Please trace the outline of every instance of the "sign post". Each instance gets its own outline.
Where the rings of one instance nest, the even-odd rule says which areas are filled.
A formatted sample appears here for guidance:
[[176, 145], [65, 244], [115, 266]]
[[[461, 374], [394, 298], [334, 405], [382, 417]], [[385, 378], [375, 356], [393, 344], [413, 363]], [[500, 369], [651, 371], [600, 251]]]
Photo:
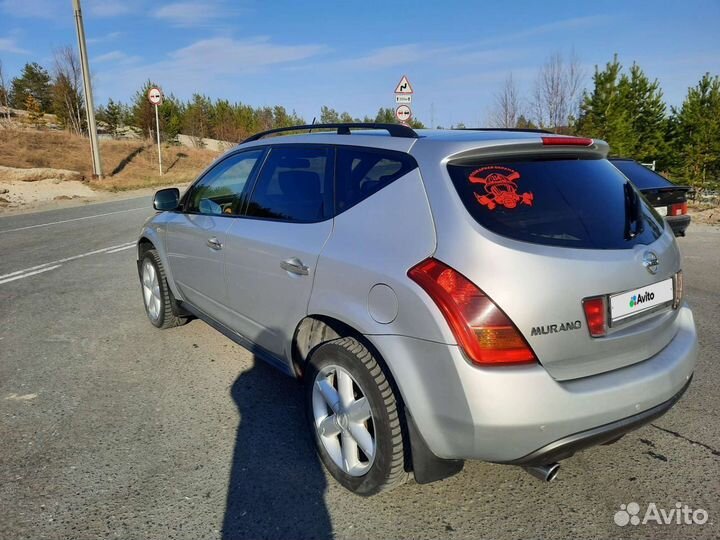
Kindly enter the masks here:
[[159, 123], [159, 118], [158, 107], [162, 102], [162, 94], [159, 88], [154, 87], [149, 90], [148, 95], [148, 99], [150, 103], [154, 106], [155, 111], [156, 127], [156, 131], [158, 150], [159, 165], [160, 177], [163, 174], [162, 163], [161, 147]]
[[412, 111], [410, 107], [414, 91], [407, 77], [403, 75], [400, 81], [396, 86], [394, 93], [395, 93], [395, 101], [397, 106], [395, 113], [397, 120], [406, 125], [412, 117]]

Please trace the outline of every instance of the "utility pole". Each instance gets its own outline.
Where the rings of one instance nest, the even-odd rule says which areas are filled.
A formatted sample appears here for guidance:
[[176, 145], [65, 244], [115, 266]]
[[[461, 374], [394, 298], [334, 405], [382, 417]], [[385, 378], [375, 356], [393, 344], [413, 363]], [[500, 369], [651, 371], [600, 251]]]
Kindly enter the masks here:
[[80, 0], [72, 0], [77, 33], [79, 51], [82, 69], [85, 100], [87, 119], [93, 165], [94, 178], [102, 178], [102, 172], [96, 126], [94, 106], [92, 94], [91, 81], [84, 29], [80, 4]]

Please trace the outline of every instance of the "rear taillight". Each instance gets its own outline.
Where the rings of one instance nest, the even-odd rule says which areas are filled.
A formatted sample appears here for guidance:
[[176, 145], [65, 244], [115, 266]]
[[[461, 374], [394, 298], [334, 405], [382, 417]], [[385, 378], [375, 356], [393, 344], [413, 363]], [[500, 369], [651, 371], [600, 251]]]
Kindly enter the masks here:
[[472, 362], [481, 365], [512, 364], [533, 362], [537, 359], [529, 346], [513, 323], [493, 302], [486, 294], [461, 274], [438, 260], [429, 258], [416, 265], [408, 271], [408, 276], [425, 290], [441, 311], [448, 323], [459, 345]]
[[544, 146], [552, 146], [556, 145], [561, 146], [591, 146], [593, 143], [593, 139], [589, 138], [573, 137], [542, 137], [542, 142]]
[[673, 309], [677, 309], [680, 305], [682, 301], [683, 293], [683, 274], [681, 270], [675, 274], [674, 279], [674, 292]]
[[587, 298], [582, 301], [583, 308], [585, 315], [589, 332], [592, 337], [602, 337], [606, 335], [607, 329], [607, 311], [606, 296]]
[[687, 202], [682, 202], [684, 203], [679, 203], [670, 205], [668, 211], [669, 209], [668, 216], [677, 216], [687, 214]]

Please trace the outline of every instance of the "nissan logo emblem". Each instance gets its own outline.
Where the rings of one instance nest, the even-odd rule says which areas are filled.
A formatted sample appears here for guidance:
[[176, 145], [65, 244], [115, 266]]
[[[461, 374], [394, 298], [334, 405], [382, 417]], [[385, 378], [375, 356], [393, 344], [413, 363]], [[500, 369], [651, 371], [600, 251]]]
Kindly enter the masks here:
[[652, 251], [646, 251], [643, 256], [643, 259], [642, 263], [649, 273], [654, 274], [656, 273], [659, 265], [659, 260], [656, 254]]

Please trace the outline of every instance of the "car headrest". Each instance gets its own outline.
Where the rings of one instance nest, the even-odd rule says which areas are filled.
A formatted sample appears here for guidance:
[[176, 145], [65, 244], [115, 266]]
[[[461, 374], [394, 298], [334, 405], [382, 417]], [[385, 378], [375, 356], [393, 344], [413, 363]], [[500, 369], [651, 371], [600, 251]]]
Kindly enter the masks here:
[[321, 198], [321, 184], [319, 175], [311, 171], [296, 171], [288, 171], [280, 172], [278, 176], [279, 186], [283, 193], [297, 200], [316, 200]]

